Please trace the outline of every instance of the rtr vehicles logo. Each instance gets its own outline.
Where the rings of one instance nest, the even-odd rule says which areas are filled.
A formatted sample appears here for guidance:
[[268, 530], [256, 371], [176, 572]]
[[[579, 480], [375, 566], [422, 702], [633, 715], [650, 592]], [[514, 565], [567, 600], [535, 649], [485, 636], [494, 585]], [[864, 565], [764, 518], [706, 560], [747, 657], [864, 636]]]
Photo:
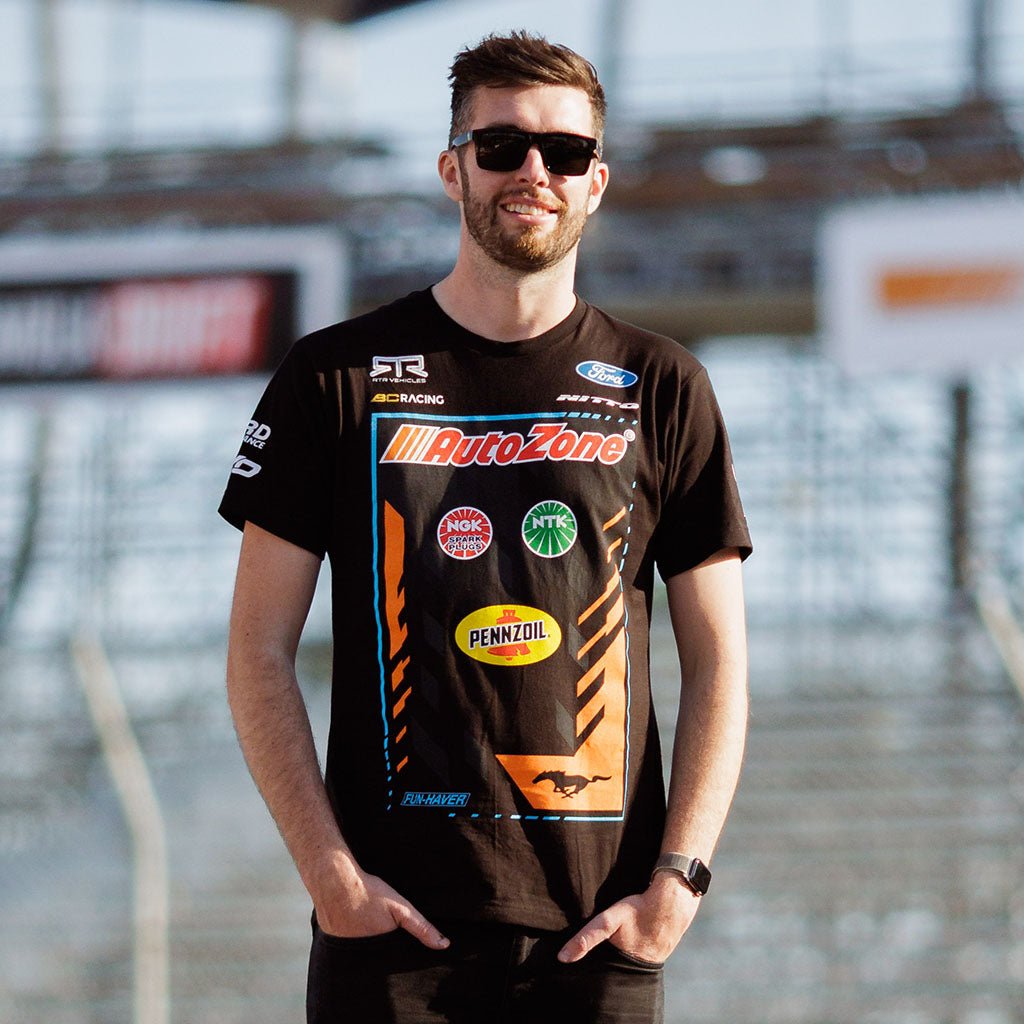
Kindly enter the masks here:
[[411, 355], [389, 356], [378, 355], [373, 357], [373, 362], [369, 377], [376, 381], [385, 381], [391, 383], [421, 383], [429, 376], [424, 367], [424, 359], [422, 355]]
[[547, 658], [559, 648], [562, 638], [560, 626], [548, 613], [532, 607], [515, 605], [497, 605], [482, 608], [466, 616], [456, 627], [455, 638], [460, 650], [473, 659], [488, 664], [506, 666], [521, 666], [537, 663]]

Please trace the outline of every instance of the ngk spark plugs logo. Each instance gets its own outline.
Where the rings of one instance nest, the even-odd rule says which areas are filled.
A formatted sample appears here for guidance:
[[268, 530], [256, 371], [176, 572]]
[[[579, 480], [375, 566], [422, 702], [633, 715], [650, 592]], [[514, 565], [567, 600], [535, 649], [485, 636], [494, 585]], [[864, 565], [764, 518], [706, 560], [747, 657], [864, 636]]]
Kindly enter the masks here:
[[636, 435], [629, 427], [622, 433], [606, 434], [594, 431], [575, 431], [565, 423], [533, 423], [526, 433], [493, 430], [480, 434], [466, 434], [460, 428], [411, 423], [401, 423], [380, 459], [381, 464], [395, 463], [460, 467], [521, 464], [540, 461], [595, 462], [611, 466], [621, 461]]
[[484, 553], [490, 545], [493, 531], [491, 522], [485, 513], [473, 507], [463, 506], [450, 511], [443, 516], [438, 525], [437, 534], [438, 543], [445, 554], [456, 559], [467, 560], [475, 558]]

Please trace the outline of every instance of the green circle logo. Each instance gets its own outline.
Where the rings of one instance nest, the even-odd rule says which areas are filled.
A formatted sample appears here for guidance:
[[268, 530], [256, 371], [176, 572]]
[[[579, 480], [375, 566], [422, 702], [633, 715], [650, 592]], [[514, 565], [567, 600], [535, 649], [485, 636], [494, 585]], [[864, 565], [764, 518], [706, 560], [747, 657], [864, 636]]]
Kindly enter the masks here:
[[552, 500], [538, 503], [529, 510], [523, 520], [522, 529], [523, 540], [529, 549], [540, 557], [549, 558], [559, 557], [569, 550], [575, 542], [578, 532], [576, 519], [571, 509], [563, 503]]

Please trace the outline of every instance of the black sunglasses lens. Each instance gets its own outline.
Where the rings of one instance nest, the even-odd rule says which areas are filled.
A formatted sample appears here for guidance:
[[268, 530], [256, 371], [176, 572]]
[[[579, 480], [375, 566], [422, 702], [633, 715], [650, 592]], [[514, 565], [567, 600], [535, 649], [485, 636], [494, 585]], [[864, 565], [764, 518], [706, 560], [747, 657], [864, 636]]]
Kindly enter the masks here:
[[530, 145], [530, 138], [523, 133], [505, 132], [481, 132], [474, 132], [477, 164], [481, 169], [495, 171], [512, 171], [521, 167], [526, 158]]
[[[480, 130], [473, 133], [477, 164], [483, 170], [505, 172], [516, 170], [524, 163], [533, 140], [526, 132]], [[552, 133], [537, 136], [545, 166], [552, 173], [569, 176], [577, 176], [586, 173], [595, 154], [593, 143], [589, 139], [579, 136]]]
[[553, 173], [568, 176], [578, 176], [586, 173], [595, 152], [589, 140], [581, 137], [551, 135], [545, 138], [542, 143], [541, 148], [546, 168]]

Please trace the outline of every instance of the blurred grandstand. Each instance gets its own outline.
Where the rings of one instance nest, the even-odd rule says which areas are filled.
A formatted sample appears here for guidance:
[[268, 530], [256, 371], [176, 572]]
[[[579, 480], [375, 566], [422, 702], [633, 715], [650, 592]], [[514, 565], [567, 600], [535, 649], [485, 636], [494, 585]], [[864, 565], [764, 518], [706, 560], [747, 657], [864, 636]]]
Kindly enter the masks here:
[[[1024, 607], [1024, 355], [956, 377], [906, 373], [847, 377], [823, 354], [817, 241], [822, 220], [836, 205], [884, 197], [1019, 195], [1024, 175], [1024, 12], [1010, 0], [959, 0], [903, 5], [802, 0], [731, 6], [751, 24], [716, 38], [706, 10], [685, 27], [669, 0], [519, 6], [439, 0], [411, 5], [289, 0], [271, 5], [0, 0], [7, 23], [0, 155], [0, 1019], [6, 1024], [113, 1024], [133, 1017], [133, 851], [71, 642], [98, 636], [111, 662], [154, 786], [168, 839], [170, 1011], [174, 1024], [273, 1024], [300, 1019], [308, 929], [305, 898], [240, 760], [222, 696], [224, 638], [238, 537], [213, 514], [243, 426], [273, 362], [300, 331], [433, 282], [448, 269], [456, 247], [455, 214], [427, 177], [446, 130], [444, 71], [453, 51], [493, 28], [532, 27], [595, 55], [614, 102], [608, 150], [613, 185], [585, 240], [578, 289], [605, 309], [693, 345], [709, 368], [725, 411], [757, 553], [746, 568], [751, 644], [752, 731], [745, 777], [716, 862], [716, 890], [668, 969], [668, 1024], [1023, 1024], [1024, 1012], [1024, 651], [1018, 627]], [[318, 596], [304, 642], [302, 673], [319, 738], [324, 738], [330, 616]], [[651, 643], [665, 733], [673, 723], [673, 643], [663, 620]], [[351, 20], [390, 6], [406, 8], [364, 22]]]

